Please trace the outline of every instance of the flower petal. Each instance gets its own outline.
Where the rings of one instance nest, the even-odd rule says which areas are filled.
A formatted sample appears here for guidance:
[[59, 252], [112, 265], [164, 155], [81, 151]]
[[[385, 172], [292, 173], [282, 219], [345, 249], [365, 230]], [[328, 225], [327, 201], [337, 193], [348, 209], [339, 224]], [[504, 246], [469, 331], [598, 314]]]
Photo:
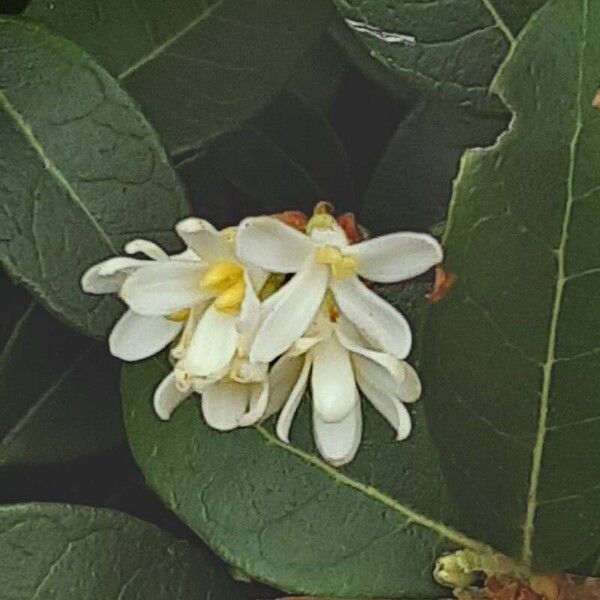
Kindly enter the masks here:
[[249, 384], [251, 387], [251, 392], [249, 402], [248, 411], [238, 419], [238, 424], [240, 427], [244, 427], [254, 425], [263, 418], [268, 404], [269, 396], [269, 387], [268, 382], [264, 382], [261, 384]]
[[276, 433], [282, 441], [289, 443], [289, 434], [292, 422], [305, 391], [311, 366], [311, 361], [309, 357], [296, 357], [292, 358], [282, 357], [274, 366], [270, 375], [271, 398], [267, 413], [271, 414], [283, 407], [276, 425]]
[[178, 334], [184, 324], [170, 321], [162, 316], [150, 316], [140, 315], [128, 309], [116, 324], [109, 335], [109, 347], [112, 355], [125, 361], [135, 361], [147, 358], [157, 353], [170, 343]]
[[208, 221], [194, 217], [190, 217], [179, 222], [176, 226], [176, 231], [190, 249], [201, 259], [209, 264], [220, 261], [228, 261], [235, 260], [235, 253], [233, 245], [228, 242]]
[[332, 280], [330, 285], [337, 304], [343, 315], [357, 327], [363, 336], [377, 348], [390, 353], [400, 359], [404, 359], [410, 351], [412, 343], [412, 334], [408, 323], [402, 314], [380, 297], [369, 289], [356, 277], [344, 279]]
[[403, 366], [405, 374], [405, 377], [399, 385], [399, 398], [406, 403], [411, 403], [416, 401], [420, 398], [422, 391], [422, 387], [420, 379], [417, 373], [413, 367], [404, 361]]
[[186, 353], [178, 366], [195, 377], [210, 377], [228, 366], [235, 354], [239, 336], [236, 327], [236, 317], [218, 311], [213, 304], [209, 307], [201, 318], [193, 335]]
[[328, 267], [315, 263], [310, 257], [301, 269], [288, 283], [269, 299], [268, 308], [263, 314], [263, 318], [258, 330], [250, 352], [250, 358], [252, 362], [270, 362], [289, 348], [308, 328], [317, 312], [326, 292], [329, 276]]
[[120, 289], [128, 275], [139, 268], [151, 264], [150, 261], [143, 260], [126, 257], [114, 257], [90, 267], [82, 276], [81, 283], [83, 291], [87, 293], [98, 294], [117, 293]]
[[200, 289], [200, 281], [204, 268], [195, 261], [163, 261], [150, 264], [139, 269], [127, 278], [121, 289], [120, 296], [136, 313], [151, 315], [168, 315], [186, 308], [190, 308], [206, 299], [207, 294]]
[[155, 411], [159, 418], [163, 420], [169, 420], [173, 412], [189, 395], [189, 393], [184, 393], [178, 390], [175, 384], [175, 373], [172, 372], [164, 378], [155, 391], [153, 401]]
[[314, 246], [308, 237], [274, 217], [264, 216], [244, 219], [238, 227], [237, 242], [238, 255], [241, 259], [271, 272], [284, 273], [292, 273], [300, 270], [306, 261], [314, 253]]
[[349, 351], [354, 354], [358, 354], [382, 366], [392, 375], [400, 379], [404, 377], [403, 362], [391, 354], [384, 352], [379, 352], [367, 347], [366, 342], [355, 327], [346, 318], [339, 318], [334, 329], [336, 335], [340, 343]]
[[217, 383], [207, 386], [202, 393], [202, 410], [205, 421], [209, 426], [221, 431], [228, 431], [238, 427], [239, 419], [243, 416], [247, 409], [251, 387], [246, 384], [228, 382], [226, 383]]
[[353, 255], [357, 258], [357, 266], [359, 275], [370, 280], [385, 283], [401, 281], [414, 277], [425, 272], [442, 261], [443, 255], [442, 248], [435, 238], [427, 234], [408, 232], [400, 232], [379, 237], [350, 246], [344, 250], [344, 254]]
[[357, 393], [354, 407], [346, 417], [340, 421], [332, 423], [324, 421], [317, 411], [313, 411], [313, 433], [318, 450], [325, 460], [335, 466], [340, 466], [348, 463], [354, 458], [360, 444], [362, 433], [362, 412], [360, 400]]
[[342, 346], [334, 336], [330, 336], [314, 348], [314, 362], [312, 372], [311, 385], [314, 409], [325, 422], [337, 422], [344, 418], [353, 408], [357, 400], [357, 393], [353, 370], [349, 352]]
[[169, 258], [168, 254], [159, 246], [155, 243], [151, 241], [142, 239], [134, 239], [126, 244], [124, 249], [127, 254], [132, 254], [141, 253], [146, 255], [149, 259], [157, 261], [168, 260]]
[[[411, 431], [411, 420], [410, 415], [402, 402], [391, 391], [388, 386], [382, 385], [378, 380], [373, 378], [373, 373], [363, 367], [369, 360], [363, 358], [361, 362], [355, 362], [356, 369], [355, 370], [357, 382], [363, 393], [373, 405], [392, 426], [396, 432], [396, 440], [406, 439], [409, 435]], [[382, 367], [377, 367], [381, 371]]]

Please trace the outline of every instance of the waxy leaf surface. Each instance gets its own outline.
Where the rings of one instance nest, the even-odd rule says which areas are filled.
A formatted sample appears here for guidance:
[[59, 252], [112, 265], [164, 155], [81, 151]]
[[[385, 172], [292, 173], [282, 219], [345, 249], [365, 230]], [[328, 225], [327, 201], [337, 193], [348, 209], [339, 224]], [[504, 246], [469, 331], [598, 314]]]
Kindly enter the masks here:
[[448, 100], [457, 104], [500, 110], [502, 105], [489, 94], [489, 85], [515, 37], [532, 13], [544, 4], [545, 0], [450, 0], [428, 1], [400, 0], [333, 0], [349, 26], [365, 43], [373, 57], [397, 75], [426, 90], [441, 94]]
[[89, 600], [166, 600], [241, 600], [245, 597], [240, 586], [230, 579], [222, 566], [207, 553], [173, 537], [154, 526], [124, 514], [113, 511], [55, 504], [26, 504], [0, 507], [0, 585], [3, 600], [31, 600], [35, 598], [50, 600], [82, 599]]
[[77, 47], [36, 24], [0, 16], [0, 181], [0, 261], [12, 277], [22, 283], [54, 313], [85, 333], [97, 336], [104, 334], [118, 313], [120, 303], [107, 296], [86, 296], [80, 290], [80, 276], [89, 266], [118, 252], [126, 241], [135, 237], [152, 238], [160, 242], [172, 242], [172, 226], [187, 210], [181, 187], [154, 132], [131, 100], [108, 74]]
[[592, 105], [600, 82], [600, 3], [588, 0], [553, 0], [531, 19], [514, 46], [493, 87], [515, 114], [508, 132], [489, 150], [467, 152], [457, 181], [445, 241], [447, 269], [458, 276], [451, 294], [432, 308], [424, 341], [423, 375], [430, 391], [424, 404], [451, 488], [462, 509], [465, 526], [499, 549], [541, 570], [569, 568], [590, 556], [600, 545], [600, 455], [597, 448], [600, 437], [600, 310], [600, 245], [597, 238], [600, 225], [600, 111]]
[[125, 0], [110, 0], [99, 4], [94, 0], [64, 0], [57, 2], [33, 0], [26, 11], [28, 17], [41, 20], [79, 44], [99, 60], [141, 104], [145, 114], [157, 129], [171, 152], [181, 151], [235, 128], [266, 105], [301, 64], [304, 55], [317, 44], [329, 21], [331, 6], [327, 0], [259, 0], [178, 0], [169, 2]]

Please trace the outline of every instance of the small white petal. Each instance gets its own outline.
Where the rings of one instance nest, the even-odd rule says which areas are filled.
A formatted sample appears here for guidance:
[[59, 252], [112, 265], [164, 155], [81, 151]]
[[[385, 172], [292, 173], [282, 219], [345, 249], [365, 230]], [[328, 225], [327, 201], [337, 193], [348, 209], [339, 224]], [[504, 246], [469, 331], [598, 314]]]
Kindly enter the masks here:
[[305, 262], [314, 252], [314, 246], [308, 237], [274, 217], [263, 216], [245, 219], [238, 227], [237, 240], [237, 248], [239, 257], [243, 260], [271, 272], [284, 273], [292, 273], [300, 270]]
[[353, 410], [342, 420], [334, 423], [324, 421], [317, 411], [313, 411], [313, 433], [318, 450], [325, 460], [335, 466], [341, 466], [351, 461], [355, 456], [361, 441], [362, 431], [362, 413], [360, 400], [357, 395]]
[[220, 431], [227, 431], [232, 430], [238, 427], [239, 421], [247, 409], [251, 388], [246, 384], [232, 383], [228, 382], [226, 383], [216, 383], [208, 386], [203, 390], [202, 397], [202, 410], [204, 418], [208, 425]]
[[88, 269], [82, 276], [81, 283], [83, 291], [87, 293], [98, 294], [117, 293], [120, 289], [128, 275], [140, 267], [151, 264], [149, 261], [130, 258], [128, 257], [114, 257], [97, 264]]
[[121, 289], [121, 297], [132, 309], [141, 314], [156, 315], [168, 315], [193, 306], [200, 303], [207, 298], [207, 294], [201, 290], [200, 283], [204, 268], [196, 262], [190, 261], [162, 261], [153, 263], [139, 269], [127, 278]]
[[190, 394], [182, 392], [177, 389], [175, 379], [175, 373], [172, 372], [164, 378], [155, 391], [153, 401], [155, 411], [159, 418], [163, 420], [168, 420], [174, 411]]
[[276, 425], [276, 433], [282, 441], [289, 443], [289, 434], [292, 422], [305, 391], [311, 366], [310, 357], [300, 358], [294, 358], [282, 357], [273, 368], [271, 372], [270, 386], [272, 395], [268, 412], [274, 412], [283, 406]]
[[371, 360], [377, 363], [383, 367], [392, 375], [398, 378], [404, 378], [403, 362], [389, 353], [376, 351], [368, 347], [366, 342], [355, 327], [348, 321], [341, 317], [335, 325], [335, 334], [342, 345], [351, 353], [358, 354]]
[[239, 418], [238, 425], [242, 427], [250, 426], [255, 424], [262, 419], [267, 408], [269, 397], [269, 387], [268, 382], [264, 382], [261, 384], [248, 384], [251, 388], [248, 410], [244, 415]]
[[437, 240], [428, 234], [408, 232], [401, 232], [382, 236], [356, 244], [345, 249], [344, 254], [356, 256], [359, 275], [370, 280], [385, 283], [401, 281], [412, 278], [425, 272], [442, 261], [443, 251]]
[[235, 260], [235, 254], [233, 246], [207, 221], [194, 217], [190, 217], [179, 222], [176, 226], [176, 231], [190, 249], [201, 259], [209, 264], [220, 261], [228, 261]]
[[128, 309], [116, 323], [109, 337], [109, 347], [112, 355], [125, 361], [135, 361], [147, 358], [157, 353], [169, 344], [178, 334], [184, 324], [170, 321], [162, 316], [150, 316], [140, 315]]
[[349, 352], [339, 343], [336, 337], [332, 336], [322, 342], [314, 348], [314, 360], [312, 374], [311, 385], [314, 409], [325, 422], [337, 422], [344, 418], [352, 409], [356, 403], [357, 393], [353, 370]]
[[389, 382], [385, 383], [376, 378], [379, 370], [380, 375], [383, 369], [373, 363], [370, 364], [376, 369], [367, 369], [368, 359], [363, 359], [360, 361], [355, 361], [355, 370], [357, 382], [363, 393], [373, 405], [392, 426], [396, 432], [396, 440], [402, 440], [407, 438], [411, 431], [411, 422], [410, 415], [404, 405], [394, 393], [393, 382], [391, 387]]
[[416, 401], [420, 398], [422, 391], [422, 387], [420, 379], [414, 368], [404, 361], [403, 365], [405, 376], [399, 385], [399, 398], [404, 402], [411, 403]]
[[267, 306], [250, 352], [250, 359], [254, 362], [269, 362], [284, 352], [307, 330], [319, 308], [326, 292], [329, 276], [329, 272], [326, 266], [318, 264], [309, 258], [303, 267], [288, 283], [269, 299], [268, 304], [263, 302], [263, 307]]
[[261, 306], [255, 289], [248, 271], [244, 270], [245, 291], [238, 322], [238, 330], [249, 338], [254, 336], [260, 321], [261, 313]]
[[136, 239], [127, 243], [124, 249], [127, 254], [133, 254], [140, 253], [145, 254], [149, 259], [157, 261], [168, 260], [168, 255], [162, 248], [155, 243], [148, 240], [140, 239]]
[[330, 286], [340, 310], [346, 318], [356, 326], [364, 337], [377, 348], [390, 353], [400, 359], [404, 359], [409, 354], [412, 343], [412, 334], [408, 323], [402, 314], [379, 296], [369, 289], [356, 277], [351, 277], [346, 279], [331, 280]]
[[199, 321], [211, 303], [211, 299], [197, 305], [192, 308], [184, 326], [182, 334], [177, 344], [171, 348], [171, 357], [176, 361], [181, 360], [188, 348]]
[[342, 248], [344, 248], [349, 245], [348, 239], [343, 229], [335, 222], [332, 223], [330, 228], [314, 228], [309, 237], [318, 245], [330, 245]]
[[239, 335], [236, 328], [236, 317], [222, 313], [215, 308], [214, 304], [209, 307], [201, 318], [191, 339], [189, 347], [180, 364], [180, 368], [197, 377], [209, 377], [227, 367], [233, 358], [236, 350]]

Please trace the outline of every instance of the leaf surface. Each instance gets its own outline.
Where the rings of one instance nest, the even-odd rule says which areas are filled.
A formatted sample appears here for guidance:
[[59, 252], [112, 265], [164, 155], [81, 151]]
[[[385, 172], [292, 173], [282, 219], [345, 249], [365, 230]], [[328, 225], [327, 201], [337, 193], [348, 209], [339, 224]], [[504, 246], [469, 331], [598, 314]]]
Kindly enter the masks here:
[[119, 394], [119, 364], [108, 353], [104, 345], [77, 334], [55, 320], [23, 291], [17, 289], [2, 278], [0, 284], [3, 304], [17, 306], [22, 312], [5, 318], [8, 309], [2, 315], [2, 328], [7, 333], [0, 352], [0, 466], [61, 462], [105, 450], [122, 442], [124, 435]]
[[391, 0], [384, 2], [377, 0], [334, 0], [346, 22], [365, 43], [373, 57], [397, 75], [422, 88], [443, 95], [445, 99], [457, 104], [497, 110], [502, 110], [501, 104], [489, 94], [489, 85], [516, 35], [527, 20], [546, 0], [445, 0], [433, 1]]
[[591, 104], [598, 90], [600, 55], [600, 4], [586, 0], [552, 0], [529, 21], [492, 87], [515, 113], [510, 129], [491, 149], [466, 153], [457, 182], [446, 234], [446, 268], [459, 278], [449, 296], [431, 308], [424, 346], [424, 377], [430, 389], [425, 403], [434, 438], [440, 448], [446, 475], [470, 532], [478, 532], [487, 542], [539, 570], [564, 569], [579, 564], [600, 547], [600, 455], [597, 450], [600, 433], [599, 358], [600, 338], [600, 254], [597, 234], [600, 223], [600, 177], [597, 165], [600, 154], [600, 111]]
[[[409, 440], [395, 444], [388, 424], [364, 402], [365, 430], [359, 454], [351, 464], [339, 471], [316, 457], [310, 429], [309, 398], [305, 398], [292, 430], [292, 446], [279, 442], [269, 426], [224, 433], [216, 432], [203, 424], [197, 398], [188, 399], [168, 422], [160, 422], [152, 410], [152, 391], [169, 370], [165, 361], [154, 359], [124, 368], [122, 386], [128, 435], [134, 455], [150, 486], [172, 510], [228, 562], [237, 565], [253, 577], [294, 593], [338, 597], [435, 598], [445, 593], [432, 580], [433, 562], [444, 551], [462, 545], [484, 550], [484, 546], [452, 529], [453, 508], [445, 493], [436, 458], [418, 406], [414, 413], [414, 430]], [[422, 305], [422, 293], [411, 287], [403, 303]]]
[[91, 600], [138, 600], [162, 600], [169, 598], [180, 600], [243, 600], [241, 589], [209, 555], [145, 522], [114, 511], [54, 504], [27, 504], [0, 507], [0, 585], [4, 600], [65, 600], [70, 597]]
[[264, 107], [299, 66], [304, 54], [317, 44], [329, 20], [331, 8], [327, 0], [262, 0], [256, 3], [245, 0], [179, 0], [168, 2], [138, 2], [134, 0], [110, 0], [99, 5], [95, 0], [75, 0], [56, 2], [33, 0], [26, 11], [27, 16], [45, 22], [86, 49], [104, 65], [141, 104], [146, 115], [161, 134], [171, 152], [179, 152], [237, 127]]
[[0, 157], [0, 260], [11, 276], [23, 284], [55, 314], [86, 334], [102, 336], [117, 315], [119, 302], [107, 296], [85, 296], [80, 289], [80, 276], [89, 266], [118, 252], [125, 241], [135, 237], [152, 238], [160, 242], [173, 243], [172, 225], [188, 210], [181, 187], [154, 132], [131, 100], [105, 71], [73, 44], [49, 32], [42, 25], [0, 16], [0, 137], [3, 141]]

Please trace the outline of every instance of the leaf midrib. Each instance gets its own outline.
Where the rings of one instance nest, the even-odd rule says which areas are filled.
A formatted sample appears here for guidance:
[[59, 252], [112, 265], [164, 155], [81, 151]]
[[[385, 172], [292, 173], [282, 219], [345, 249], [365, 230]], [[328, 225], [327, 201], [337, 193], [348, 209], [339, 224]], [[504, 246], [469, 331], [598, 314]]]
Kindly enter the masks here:
[[535, 516], [538, 503], [538, 488], [547, 429], [547, 422], [552, 373], [556, 361], [555, 357], [558, 325], [566, 280], [565, 255], [574, 200], [574, 185], [576, 150], [583, 126], [582, 119], [583, 63], [583, 53], [587, 44], [589, 0], [583, 0], [582, 9], [582, 43], [580, 47], [577, 98], [577, 110], [575, 128], [569, 147], [569, 165], [567, 181], [567, 196], [561, 231], [560, 244], [556, 252], [558, 271], [555, 287], [555, 295], [552, 310], [546, 358], [543, 367], [543, 381], [538, 422], [538, 429], [533, 451], [532, 466], [527, 502], [522, 551], [522, 561], [530, 567], [533, 557], [532, 546]]
[[79, 196], [64, 174], [46, 153], [43, 146], [34, 134], [32, 128], [26, 120], [11, 103], [5, 94], [4, 90], [0, 90], [0, 106], [13, 121], [27, 142], [37, 155], [46, 170], [57, 182], [65, 191], [67, 195], [82, 212], [92, 225], [99, 235], [100, 239], [106, 244], [112, 254], [119, 254], [111, 240], [98, 221]]
[[153, 60], [162, 54], [176, 42], [209, 17], [224, 4], [225, 0], [218, 0], [211, 5], [177, 32], [155, 48], [150, 52], [143, 56], [123, 71], [116, 76], [118, 80], [122, 81], [128, 77], [134, 72], [149, 62]]

